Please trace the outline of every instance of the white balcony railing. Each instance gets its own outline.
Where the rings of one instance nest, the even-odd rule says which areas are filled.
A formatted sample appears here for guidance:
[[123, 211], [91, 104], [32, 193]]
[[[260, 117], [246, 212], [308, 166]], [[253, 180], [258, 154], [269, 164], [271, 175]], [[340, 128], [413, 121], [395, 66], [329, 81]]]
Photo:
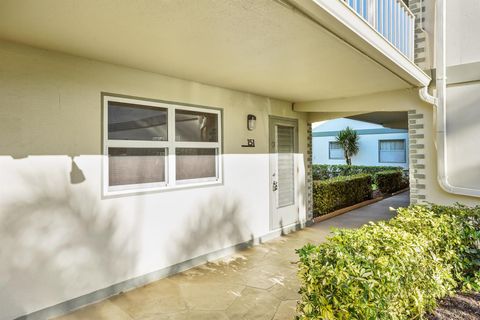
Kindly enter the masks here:
[[359, 15], [364, 19], [381, 34], [402, 53], [408, 58], [413, 61], [414, 55], [414, 36], [415, 16], [409, 9], [402, 0], [342, 0], [347, 4]]

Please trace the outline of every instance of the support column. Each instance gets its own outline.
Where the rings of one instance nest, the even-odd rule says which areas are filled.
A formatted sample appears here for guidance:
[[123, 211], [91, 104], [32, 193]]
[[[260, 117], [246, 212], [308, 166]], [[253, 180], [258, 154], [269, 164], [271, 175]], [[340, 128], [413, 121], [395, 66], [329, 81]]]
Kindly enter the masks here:
[[306, 209], [307, 221], [311, 221], [313, 218], [313, 189], [312, 166], [312, 123], [307, 123], [307, 147], [306, 170], [306, 186], [307, 200]]
[[414, 43], [414, 60], [417, 65], [424, 70], [428, 68], [427, 61], [427, 51], [428, 47], [426, 34], [423, 28], [425, 20], [425, 6], [424, 1], [420, 0], [410, 0], [409, 5], [410, 9], [415, 16], [415, 28], [414, 35], [415, 39]]
[[410, 191], [410, 204], [419, 204], [426, 201], [426, 182], [425, 167], [426, 163], [425, 154], [425, 148], [424, 117], [423, 113], [419, 113], [415, 110], [409, 110], [408, 115], [409, 149], [409, 169]]

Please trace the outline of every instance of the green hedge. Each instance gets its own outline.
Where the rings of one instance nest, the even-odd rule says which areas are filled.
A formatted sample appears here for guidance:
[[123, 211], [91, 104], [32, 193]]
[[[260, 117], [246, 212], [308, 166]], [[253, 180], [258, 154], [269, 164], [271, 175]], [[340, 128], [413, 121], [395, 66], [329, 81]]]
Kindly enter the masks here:
[[404, 169], [402, 167], [380, 166], [375, 166], [337, 165], [322, 165], [316, 164], [312, 166], [312, 176], [313, 180], [324, 180], [340, 176], [346, 176], [363, 173], [367, 174], [371, 174], [374, 179], [377, 172], [391, 170], [395, 170], [403, 172]]
[[450, 294], [460, 287], [469, 290], [480, 290], [480, 249], [480, 209], [460, 207], [428, 207], [417, 206], [398, 210], [398, 216], [388, 222], [371, 223], [357, 230], [337, 230], [327, 242], [316, 246], [309, 244], [297, 251], [300, 257], [298, 274], [301, 281], [301, 300], [298, 305], [298, 320], [327, 319], [420, 319], [424, 313], [433, 310], [438, 299]]
[[341, 208], [358, 203], [371, 198], [372, 194], [372, 175], [364, 174], [351, 175], [353, 176], [338, 177], [326, 180], [314, 181], [313, 184], [313, 196], [314, 216], [320, 216]]
[[390, 194], [397, 191], [402, 189], [408, 186], [408, 182], [405, 183], [404, 176], [403, 178], [403, 173], [399, 171], [390, 170], [388, 171], [381, 171], [376, 174], [375, 183], [380, 191], [384, 194]]

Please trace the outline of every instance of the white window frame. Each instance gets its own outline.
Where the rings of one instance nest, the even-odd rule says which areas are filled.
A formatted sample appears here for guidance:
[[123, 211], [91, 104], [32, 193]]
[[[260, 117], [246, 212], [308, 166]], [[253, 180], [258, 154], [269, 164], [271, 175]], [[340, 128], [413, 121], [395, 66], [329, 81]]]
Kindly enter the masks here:
[[[103, 176], [103, 191], [105, 196], [115, 195], [150, 192], [200, 186], [217, 185], [223, 183], [223, 152], [222, 148], [223, 142], [222, 131], [222, 110], [217, 108], [213, 108], [198, 106], [185, 105], [174, 103], [154, 101], [140, 98], [121, 97], [113, 95], [104, 95], [102, 111], [103, 113]], [[167, 129], [167, 141], [108, 140], [108, 108], [109, 102], [121, 102], [144, 106], [162, 108], [167, 110]], [[165, 155], [165, 182], [153, 183], [147, 183], [112, 186], [109, 185], [109, 158], [108, 151], [109, 147], [132, 148], [163, 148], [166, 150]], [[218, 142], [199, 142], [175, 141], [175, 110], [183, 110], [209, 113], [217, 115], [217, 126]], [[176, 148], [207, 148], [216, 150], [215, 162], [216, 168], [216, 176], [205, 178], [181, 180], [176, 181]]]

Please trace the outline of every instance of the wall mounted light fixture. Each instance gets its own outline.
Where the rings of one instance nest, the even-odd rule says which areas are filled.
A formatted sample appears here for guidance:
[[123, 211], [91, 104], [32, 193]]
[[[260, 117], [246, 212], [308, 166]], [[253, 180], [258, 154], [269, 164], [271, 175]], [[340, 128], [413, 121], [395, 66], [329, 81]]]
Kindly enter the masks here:
[[248, 114], [247, 119], [247, 128], [249, 131], [253, 131], [255, 129], [256, 125], [256, 116], [252, 115], [253, 114]]

